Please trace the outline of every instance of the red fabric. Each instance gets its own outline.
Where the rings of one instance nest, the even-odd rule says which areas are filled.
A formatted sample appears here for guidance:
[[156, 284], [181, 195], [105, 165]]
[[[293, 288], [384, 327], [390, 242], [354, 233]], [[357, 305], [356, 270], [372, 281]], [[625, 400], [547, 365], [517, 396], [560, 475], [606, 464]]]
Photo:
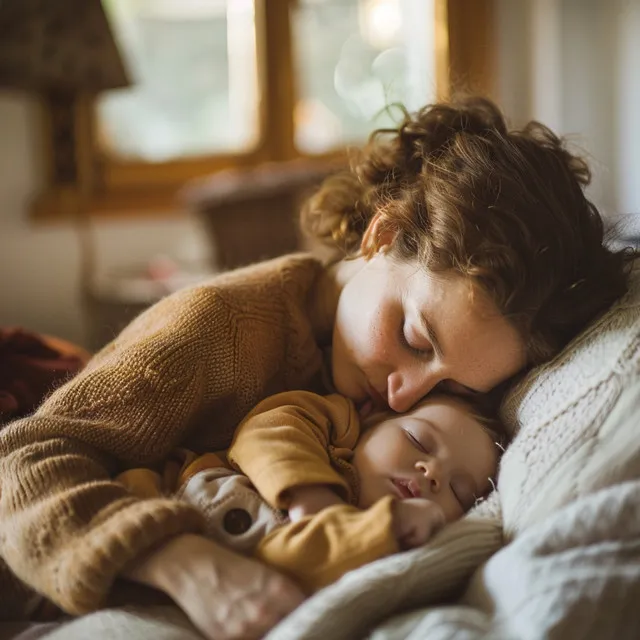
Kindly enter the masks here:
[[46, 337], [15, 328], [0, 328], [0, 427], [10, 421], [31, 413], [42, 401], [51, 392], [82, 369], [86, 361], [79, 350], [74, 350], [71, 344], [68, 351], [53, 345], [63, 344], [48, 342]]

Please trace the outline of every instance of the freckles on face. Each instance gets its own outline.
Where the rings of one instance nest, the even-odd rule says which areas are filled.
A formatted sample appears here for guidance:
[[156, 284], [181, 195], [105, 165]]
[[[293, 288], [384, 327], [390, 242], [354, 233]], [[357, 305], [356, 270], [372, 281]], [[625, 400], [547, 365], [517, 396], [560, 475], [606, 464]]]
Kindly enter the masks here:
[[[364, 330], [360, 335], [360, 339], [368, 345], [368, 360], [371, 362], [384, 362], [389, 358], [390, 352], [389, 340], [392, 329], [388, 311], [381, 306], [375, 308], [370, 315], [368, 326]], [[365, 347], [363, 343], [363, 352]]]
[[397, 308], [398, 284], [393, 284], [393, 268], [387, 257], [380, 255], [364, 263], [362, 267], [346, 284], [339, 297], [334, 327], [332, 349], [332, 367], [333, 381], [337, 391], [357, 402], [367, 397], [367, 388], [370, 383], [380, 387], [386, 377], [384, 365], [390, 358], [390, 336], [395, 335], [391, 318], [393, 310]]
[[437, 356], [430, 365], [440, 376], [439, 382], [454, 383], [475, 392], [486, 393], [519, 371], [526, 363], [526, 354], [523, 340], [518, 332], [500, 312], [488, 295], [470, 280], [452, 272], [445, 272], [436, 274], [427, 274], [414, 279], [415, 285], [411, 291], [411, 306], [415, 311], [412, 318], [419, 317], [429, 329], [432, 344], [438, 343]]
[[503, 317], [488, 296], [473, 286], [471, 281], [453, 272], [432, 273], [412, 262], [401, 262], [381, 253], [367, 262], [346, 283], [339, 297], [333, 335], [332, 364], [333, 381], [337, 391], [358, 403], [377, 395], [370, 392], [371, 387], [396, 412], [406, 411], [439, 384], [444, 382], [452, 390], [465, 389], [481, 393], [487, 392], [519, 371], [526, 363], [524, 344], [516, 329]]

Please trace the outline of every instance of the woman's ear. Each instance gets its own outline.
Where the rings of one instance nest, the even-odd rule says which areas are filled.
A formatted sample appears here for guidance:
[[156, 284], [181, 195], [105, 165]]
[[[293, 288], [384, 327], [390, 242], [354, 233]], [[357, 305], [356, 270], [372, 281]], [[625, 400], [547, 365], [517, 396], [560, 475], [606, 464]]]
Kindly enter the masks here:
[[366, 255], [370, 252], [367, 250], [374, 246], [377, 246], [377, 252], [381, 251], [386, 252], [391, 246], [395, 240], [397, 232], [391, 228], [383, 217], [381, 212], [375, 214], [364, 233], [361, 242], [361, 250]]

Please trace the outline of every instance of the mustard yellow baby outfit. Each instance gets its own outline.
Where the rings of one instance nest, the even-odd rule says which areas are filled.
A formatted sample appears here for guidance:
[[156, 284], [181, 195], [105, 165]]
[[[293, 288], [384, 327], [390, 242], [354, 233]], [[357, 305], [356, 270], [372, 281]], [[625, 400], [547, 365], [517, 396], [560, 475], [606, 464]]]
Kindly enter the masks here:
[[[182, 452], [182, 464], [174, 487], [167, 487], [167, 478], [175, 475], [165, 469], [176, 461], [168, 461], [162, 476], [143, 469], [133, 469], [118, 477], [135, 495], [151, 497], [168, 490], [176, 497], [198, 507], [205, 516], [209, 536], [241, 552], [248, 553], [293, 577], [309, 594], [335, 581], [348, 571], [399, 550], [392, 529], [393, 497], [385, 497], [366, 510], [358, 509], [359, 479], [350, 461], [360, 433], [360, 420], [352, 402], [339, 395], [321, 396], [307, 391], [293, 391], [274, 395], [261, 402], [240, 424], [231, 447], [224, 455], [208, 454], [198, 457]], [[290, 490], [296, 487], [316, 484], [330, 486], [347, 504], [333, 506], [293, 523], [286, 518]]]

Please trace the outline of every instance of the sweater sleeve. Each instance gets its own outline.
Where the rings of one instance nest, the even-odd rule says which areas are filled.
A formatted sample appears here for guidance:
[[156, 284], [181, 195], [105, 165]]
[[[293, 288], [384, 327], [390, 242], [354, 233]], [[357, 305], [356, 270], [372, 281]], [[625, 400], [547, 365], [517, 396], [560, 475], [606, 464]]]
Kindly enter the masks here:
[[[202, 530], [201, 516], [192, 506], [169, 499], [137, 499], [112, 479], [122, 467], [118, 464], [145, 465], [160, 460], [183, 438], [203, 403], [204, 381], [216, 377], [207, 367], [223, 349], [229, 348], [229, 338], [219, 330], [217, 342], [198, 336], [192, 326], [206, 320], [228, 326], [225, 305], [214, 296], [202, 296], [187, 291], [167, 298], [137, 319], [117, 340], [93, 358], [85, 370], [52, 395], [34, 415], [11, 424], [0, 433], [0, 519], [3, 524], [0, 539], [0, 553], [16, 576], [71, 614], [81, 614], [99, 607], [105, 600], [113, 581], [127, 564], [169, 536]], [[212, 357], [203, 358], [204, 348]]]
[[327, 508], [318, 513], [277, 529], [263, 539], [255, 552], [258, 558], [295, 579], [307, 593], [312, 593], [334, 582], [349, 571], [398, 551], [397, 543], [393, 534], [392, 522], [393, 516], [393, 498], [387, 495], [368, 509], [363, 511], [348, 505], [338, 505]]
[[228, 453], [230, 463], [247, 475], [258, 491], [273, 508], [287, 509], [287, 491], [298, 486], [317, 484], [330, 486], [346, 500], [350, 499], [350, 488], [344, 477], [332, 466], [328, 447], [353, 450], [359, 434], [359, 423], [356, 410], [350, 401], [339, 395], [322, 396], [309, 392], [297, 391], [277, 394], [260, 403], [241, 424], [236, 432], [233, 444]]

